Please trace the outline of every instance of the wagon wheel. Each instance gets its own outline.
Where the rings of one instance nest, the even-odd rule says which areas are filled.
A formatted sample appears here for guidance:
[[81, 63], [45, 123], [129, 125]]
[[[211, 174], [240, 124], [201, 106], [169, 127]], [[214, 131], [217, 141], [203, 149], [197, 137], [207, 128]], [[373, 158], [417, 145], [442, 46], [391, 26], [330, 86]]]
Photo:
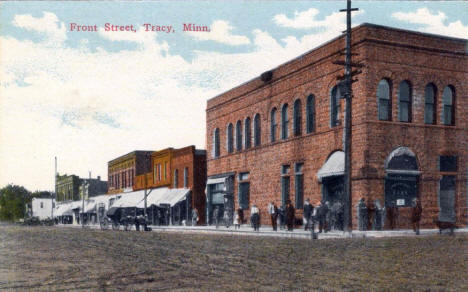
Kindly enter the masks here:
[[115, 230], [119, 230], [120, 224], [117, 222], [112, 222], [112, 229]]

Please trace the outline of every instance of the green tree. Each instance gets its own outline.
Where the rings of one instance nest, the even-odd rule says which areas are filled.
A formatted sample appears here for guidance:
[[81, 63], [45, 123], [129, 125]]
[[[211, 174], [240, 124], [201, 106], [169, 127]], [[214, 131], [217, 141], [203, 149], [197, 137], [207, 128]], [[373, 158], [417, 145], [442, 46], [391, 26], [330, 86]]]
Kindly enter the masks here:
[[31, 194], [28, 190], [21, 186], [13, 185], [10, 184], [0, 190], [0, 220], [10, 221], [14, 221], [24, 217], [25, 213], [25, 205], [31, 198]]

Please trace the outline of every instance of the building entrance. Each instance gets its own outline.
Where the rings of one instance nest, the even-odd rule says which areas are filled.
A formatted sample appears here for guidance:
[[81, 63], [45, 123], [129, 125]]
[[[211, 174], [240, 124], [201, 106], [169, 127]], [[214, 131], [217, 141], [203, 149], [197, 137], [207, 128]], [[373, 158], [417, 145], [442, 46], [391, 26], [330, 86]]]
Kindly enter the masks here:
[[405, 147], [399, 147], [391, 152], [387, 159], [385, 164], [386, 168], [385, 187], [385, 207], [410, 207], [414, 198], [418, 197], [418, 190], [419, 174], [418, 165], [415, 154], [409, 149]]
[[330, 177], [325, 179], [323, 179], [322, 183], [323, 187], [322, 196], [323, 202], [329, 201], [328, 202], [332, 205], [337, 201], [342, 202], [343, 198], [344, 182], [344, 177], [342, 176], [338, 176], [334, 177]]

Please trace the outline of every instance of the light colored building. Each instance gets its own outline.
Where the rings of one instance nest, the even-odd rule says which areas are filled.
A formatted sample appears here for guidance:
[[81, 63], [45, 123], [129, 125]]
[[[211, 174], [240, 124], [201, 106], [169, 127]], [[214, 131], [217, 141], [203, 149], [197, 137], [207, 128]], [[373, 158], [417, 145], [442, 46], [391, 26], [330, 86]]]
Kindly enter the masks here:
[[44, 219], [51, 218], [53, 217], [53, 213], [52, 210], [55, 206], [55, 200], [54, 200], [50, 198], [33, 198], [32, 201], [32, 215], [33, 217], [37, 217], [42, 220]]

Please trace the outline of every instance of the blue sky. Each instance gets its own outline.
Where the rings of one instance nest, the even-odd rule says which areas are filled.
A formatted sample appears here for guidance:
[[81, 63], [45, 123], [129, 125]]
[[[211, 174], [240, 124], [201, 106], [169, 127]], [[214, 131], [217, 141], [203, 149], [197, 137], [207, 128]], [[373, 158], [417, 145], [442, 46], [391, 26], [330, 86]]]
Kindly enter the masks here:
[[[37, 1], [33, 2], [0, 2], [0, 138], [3, 143], [0, 147], [0, 185], [11, 183], [21, 184], [31, 189], [53, 189], [54, 156], [58, 156], [60, 173], [74, 173], [85, 177], [90, 170], [94, 176], [107, 177], [107, 161], [136, 149], [158, 150], [167, 147], [180, 147], [193, 144], [200, 148], [205, 148], [205, 114], [206, 100], [289, 60], [339, 35], [345, 27], [344, 14], [337, 11], [345, 6], [345, 1], [248, 1], [96, 2], [80, 1], [58, 2]], [[468, 39], [468, 2], [443, 2], [354, 1], [353, 6], [361, 10], [353, 16], [353, 25], [366, 22]], [[96, 25], [103, 29], [105, 22], [117, 25], [133, 25], [139, 29], [143, 23], [174, 26], [175, 33], [131, 32], [70, 32], [69, 27], [71, 22], [84, 25]], [[210, 26], [211, 33], [188, 33], [182, 31], [183, 22]]]

